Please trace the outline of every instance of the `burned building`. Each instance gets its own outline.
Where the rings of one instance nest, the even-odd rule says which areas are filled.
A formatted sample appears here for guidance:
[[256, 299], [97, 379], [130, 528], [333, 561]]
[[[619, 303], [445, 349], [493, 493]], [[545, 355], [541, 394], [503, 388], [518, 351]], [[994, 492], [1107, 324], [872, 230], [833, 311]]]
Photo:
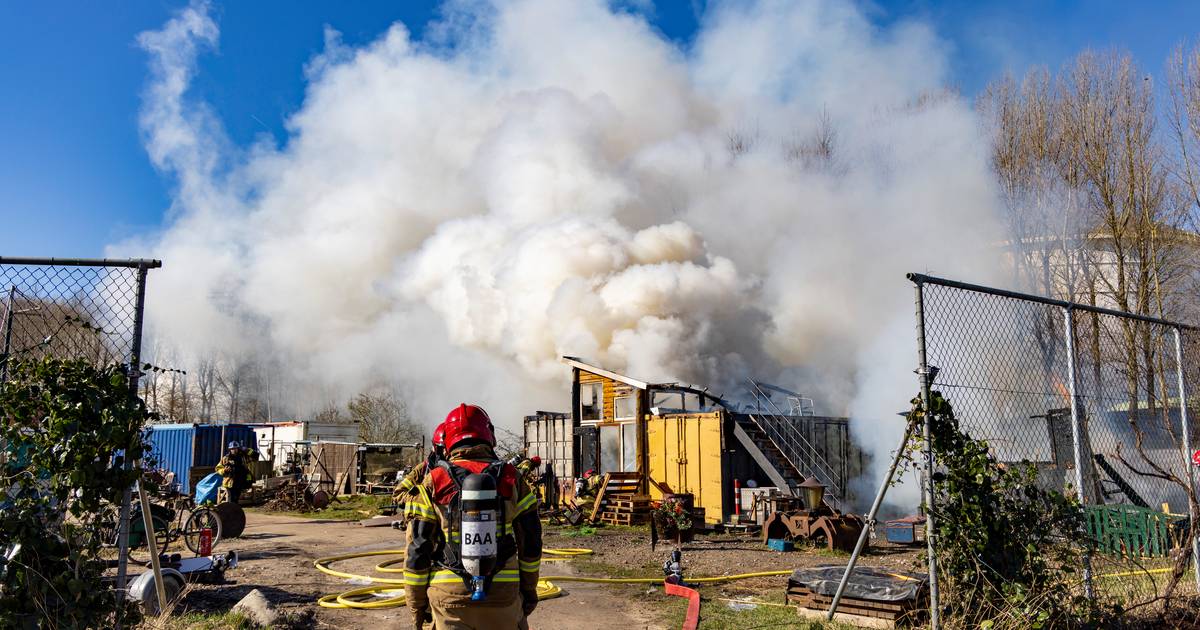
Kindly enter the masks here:
[[848, 419], [814, 416], [810, 406], [777, 402], [771, 393], [785, 391], [750, 381], [754, 404], [734, 405], [703, 388], [677, 383], [649, 383], [593, 365], [574, 357], [561, 358], [572, 370], [572, 410], [568, 415], [542, 412], [526, 419], [526, 446], [530, 455], [537, 454], [555, 466], [559, 475], [577, 476], [590, 469], [602, 474], [608, 472], [637, 472], [642, 476], [644, 493], [656, 498], [664, 491], [692, 493], [710, 523], [724, 520], [735, 512], [735, 486], [777, 487], [789, 491], [810, 476], [827, 486], [829, 501], [837, 505], [847, 500], [849, 482], [863, 471], [864, 455], [850, 440]]

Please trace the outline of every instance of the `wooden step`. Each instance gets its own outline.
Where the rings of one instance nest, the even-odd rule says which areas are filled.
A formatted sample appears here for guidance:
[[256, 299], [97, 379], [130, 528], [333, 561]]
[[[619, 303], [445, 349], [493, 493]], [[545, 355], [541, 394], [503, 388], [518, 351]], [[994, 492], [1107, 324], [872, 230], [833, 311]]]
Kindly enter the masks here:
[[614, 506], [605, 508], [603, 513], [607, 514], [609, 513], [616, 514], [620, 513], [643, 514], [647, 514], [651, 512], [651, 510], [648, 506], [643, 508], [636, 508], [628, 507]]
[[649, 519], [649, 515], [622, 513], [624, 514], [615, 514], [605, 513], [600, 518], [601, 522], [616, 525], [633, 525], [646, 523]]

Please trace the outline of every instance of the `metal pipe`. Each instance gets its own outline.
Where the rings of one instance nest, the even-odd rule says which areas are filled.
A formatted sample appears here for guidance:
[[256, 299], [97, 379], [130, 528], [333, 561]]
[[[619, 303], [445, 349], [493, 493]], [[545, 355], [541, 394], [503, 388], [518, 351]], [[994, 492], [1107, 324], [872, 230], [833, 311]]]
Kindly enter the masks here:
[[0, 383], [6, 382], [9, 370], [9, 363], [11, 347], [11, 340], [15, 303], [15, 295], [16, 289], [15, 285], [10, 285], [6, 304], [5, 331], [3, 345], [3, 352], [0, 356]]
[[159, 613], [167, 611], [167, 599], [157, 544], [155, 538], [155, 533], [148, 495], [139, 483], [139, 498], [147, 547], [151, 558], [151, 566], [153, 573], [159, 605]]
[[930, 595], [930, 630], [940, 630], [940, 606], [937, 571], [934, 510], [935, 506], [934, 457], [931, 445], [931, 386], [927, 357], [925, 319], [923, 299], [923, 283], [914, 279], [916, 308], [918, 352], [918, 372], [924, 409], [923, 438], [923, 453], [925, 480], [924, 489], [926, 509], [926, 534]]
[[0, 264], [11, 265], [73, 266], [120, 267], [143, 269], [161, 268], [161, 261], [152, 259], [96, 259], [74, 258], [45, 258], [23, 257], [0, 257]]
[[[1074, 342], [1074, 309], [1069, 306], [1064, 308], [1064, 315], [1071, 416], [1072, 438], [1077, 490], [1080, 504], [1085, 504], [1087, 500], [1084, 482], [1084, 460], [1082, 450], [1082, 431], [1079, 408], [1078, 383]], [[1090, 600], [1094, 599], [1090, 550], [1085, 549], [1083, 556], [1084, 570], [1084, 589], [1086, 597]]]
[[865, 525], [859, 537], [831, 603], [826, 619], [833, 620], [839, 603], [860, 554], [869, 536], [869, 532], [875, 527], [875, 520], [884, 498], [898, 467], [904, 456], [905, 448], [910, 440], [913, 428], [913, 421], [911, 417], [907, 420], [903, 437], [896, 451], [885, 478], [878, 491], [866, 520]]
[[[1173, 328], [1177, 365], [1178, 389], [1183, 437], [1184, 463], [1188, 470], [1190, 488], [1189, 505], [1189, 514], [1193, 531], [1200, 516], [1191, 509], [1195, 502], [1196, 490], [1196, 476], [1195, 469], [1190, 460], [1192, 448], [1187, 400], [1187, 392], [1183, 368], [1183, 356], [1180, 327]], [[1200, 590], [1200, 537], [1193, 536], [1192, 544], [1193, 556], [1193, 568], [1198, 590]]]
[[1197, 331], [1200, 327], [1193, 326], [1156, 318], [1121, 311], [1039, 296], [967, 283], [915, 273], [909, 273], [906, 278], [918, 285], [931, 284], [960, 289], [984, 294], [1010, 298], [1053, 306], [1078, 310], [1146, 322], [1165, 326]]
[[[138, 395], [138, 384], [140, 376], [141, 363], [140, 359], [142, 344], [147, 269], [162, 266], [158, 261], [149, 261], [156, 264], [146, 264], [137, 268], [137, 292], [134, 316], [134, 327], [131, 347], [129, 377], [130, 381], [130, 396], [136, 399]], [[120, 597], [124, 597], [127, 583], [128, 543], [130, 528], [130, 515], [132, 496], [131, 487], [127, 487], [123, 492], [119, 515], [118, 544], [117, 590]], [[124, 465], [127, 471], [133, 469], [133, 461], [127, 448]], [[161, 576], [156, 576], [156, 582], [161, 582]], [[121, 619], [117, 619], [117, 626], [119, 629]]]

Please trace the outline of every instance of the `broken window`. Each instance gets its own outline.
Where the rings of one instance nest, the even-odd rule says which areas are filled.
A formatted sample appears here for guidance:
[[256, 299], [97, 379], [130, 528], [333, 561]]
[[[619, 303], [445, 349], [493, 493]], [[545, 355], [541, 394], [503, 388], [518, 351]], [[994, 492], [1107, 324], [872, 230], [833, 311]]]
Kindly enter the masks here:
[[633, 396], [624, 396], [615, 398], [615, 419], [634, 419], [636, 416], [636, 398]]
[[652, 394], [652, 402], [651, 407], [656, 407], [668, 410], [680, 409], [684, 409], [682, 393], [674, 391], [654, 391]]
[[580, 405], [579, 416], [582, 421], [594, 420], [598, 420], [602, 419], [603, 407], [603, 383], [582, 383], [580, 386]]

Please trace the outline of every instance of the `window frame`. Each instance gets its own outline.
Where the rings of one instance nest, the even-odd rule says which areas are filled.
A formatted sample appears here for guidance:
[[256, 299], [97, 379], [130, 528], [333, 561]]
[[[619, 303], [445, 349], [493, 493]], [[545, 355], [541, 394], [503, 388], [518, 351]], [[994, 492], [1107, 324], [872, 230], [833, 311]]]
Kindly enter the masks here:
[[[614, 420], [618, 421], [627, 420], [637, 420], [637, 397], [631, 394], [630, 395], [616, 396], [614, 399]], [[620, 415], [621, 401], [626, 399], [630, 400], [632, 403], [631, 415], [625, 416]]]
[[[604, 399], [604, 388], [602, 382], [584, 382], [580, 384], [579, 410], [578, 410], [580, 421], [600, 421], [604, 420], [604, 411], [603, 407]], [[589, 405], [585, 402], [587, 399], [586, 392], [590, 392], [594, 395], [590, 398], [595, 405]], [[595, 410], [593, 415], [589, 417], [585, 412], [585, 408], [591, 408]]]

